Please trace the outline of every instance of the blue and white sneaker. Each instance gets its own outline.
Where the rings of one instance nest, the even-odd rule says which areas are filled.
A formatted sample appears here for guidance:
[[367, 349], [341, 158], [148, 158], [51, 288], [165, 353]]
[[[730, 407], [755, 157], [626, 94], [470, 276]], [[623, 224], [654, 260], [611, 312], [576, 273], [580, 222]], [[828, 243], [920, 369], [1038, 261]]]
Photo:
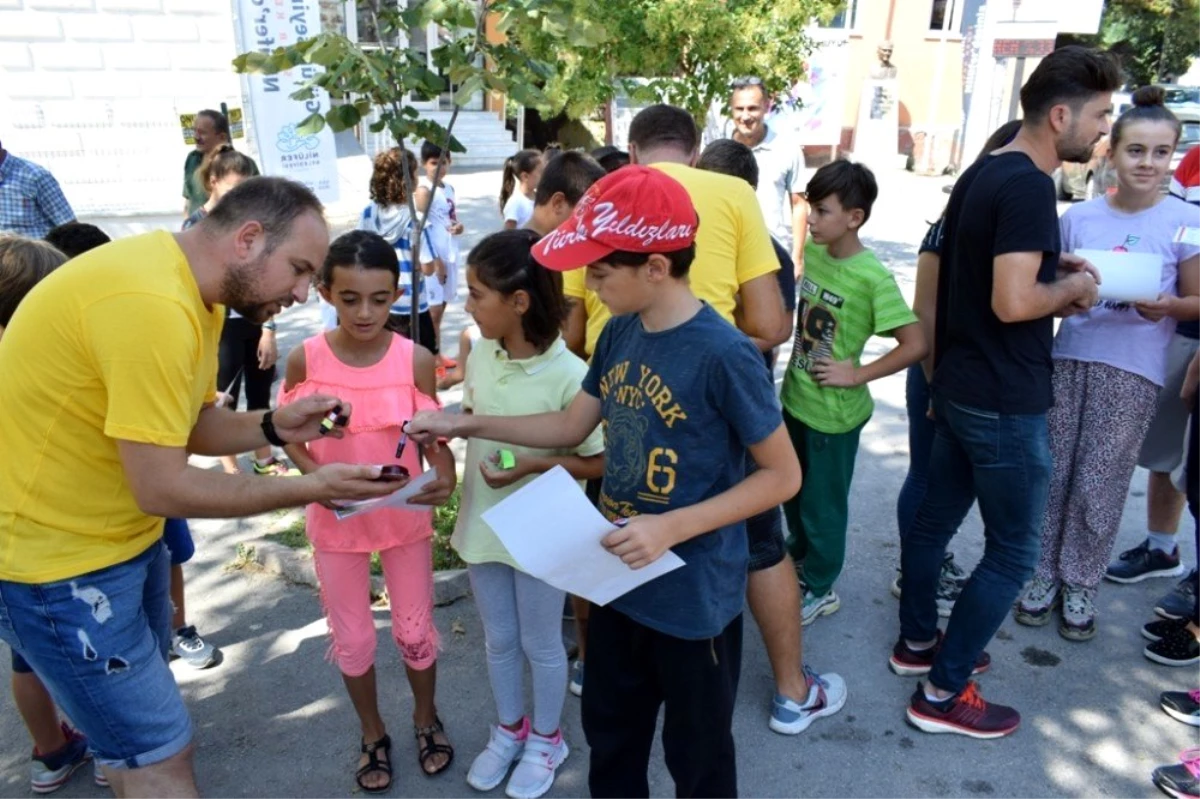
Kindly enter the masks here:
[[812, 680], [809, 693], [804, 704], [800, 705], [793, 700], [779, 694], [775, 694], [769, 726], [776, 733], [787, 735], [796, 735], [807, 729], [816, 719], [832, 715], [841, 710], [847, 700], [847, 690], [845, 682], [839, 675], [831, 673], [819, 675], [806, 665], [803, 673]]
[[568, 687], [571, 694], [578, 697], [582, 697], [583, 689], [584, 671], [585, 665], [583, 661], [576, 660], [571, 669]]

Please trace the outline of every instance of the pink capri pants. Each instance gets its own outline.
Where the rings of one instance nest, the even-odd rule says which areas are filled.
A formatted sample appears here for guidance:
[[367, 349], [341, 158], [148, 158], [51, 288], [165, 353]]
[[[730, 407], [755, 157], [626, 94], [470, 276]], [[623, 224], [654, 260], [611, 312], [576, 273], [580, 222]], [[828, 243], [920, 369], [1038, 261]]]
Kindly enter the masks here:
[[[334, 552], [315, 550], [314, 558], [321, 588], [321, 595], [332, 639], [329, 656], [346, 676], [355, 677], [363, 675], [374, 665], [377, 639], [370, 599], [370, 554]], [[433, 584], [431, 538], [379, 551], [391, 608], [392, 635], [406, 665], [415, 670], [426, 670], [435, 663], [440, 639], [433, 620]]]

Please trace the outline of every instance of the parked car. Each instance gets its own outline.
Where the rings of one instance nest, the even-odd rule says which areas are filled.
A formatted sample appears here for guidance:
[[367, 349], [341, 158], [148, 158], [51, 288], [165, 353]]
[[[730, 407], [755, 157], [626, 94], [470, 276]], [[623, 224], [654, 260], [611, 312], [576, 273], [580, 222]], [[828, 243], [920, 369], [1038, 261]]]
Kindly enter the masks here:
[[1200, 145], [1200, 119], [1195, 120], [1183, 120], [1181, 135], [1171, 162], [1170, 173], [1173, 175], [1186, 153], [1193, 147]]
[[1094, 148], [1092, 158], [1085, 163], [1064, 162], [1053, 174], [1058, 199], [1064, 201], [1079, 199], [1089, 200], [1104, 193], [1112, 183], [1108, 161], [1109, 147], [1109, 140], [1106, 135]]

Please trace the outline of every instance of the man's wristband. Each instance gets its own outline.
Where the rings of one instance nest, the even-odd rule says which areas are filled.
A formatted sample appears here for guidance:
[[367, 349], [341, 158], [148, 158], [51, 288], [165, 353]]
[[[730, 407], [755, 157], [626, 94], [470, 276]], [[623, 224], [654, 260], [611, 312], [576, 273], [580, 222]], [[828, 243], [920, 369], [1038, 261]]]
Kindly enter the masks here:
[[287, 444], [279, 435], [273, 423], [273, 410], [264, 413], [260, 426], [267, 441], [272, 445], [282, 447]]

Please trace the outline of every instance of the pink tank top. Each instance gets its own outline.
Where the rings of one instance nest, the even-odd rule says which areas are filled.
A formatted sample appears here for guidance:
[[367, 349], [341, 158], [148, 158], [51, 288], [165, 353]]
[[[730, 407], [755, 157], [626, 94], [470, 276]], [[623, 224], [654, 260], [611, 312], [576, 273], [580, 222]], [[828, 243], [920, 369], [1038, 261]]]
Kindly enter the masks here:
[[[279, 391], [280, 404], [315, 394], [331, 394], [352, 405], [352, 413], [343, 439], [323, 438], [308, 443], [309, 454], [319, 464], [336, 463], [395, 464], [395, 451], [401, 435], [401, 426], [419, 410], [440, 410], [440, 404], [416, 388], [413, 377], [413, 343], [395, 333], [384, 357], [371, 367], [356, 367], [345, 364], [334, 354], [324, 333], [304, 341], [307, 379], [289, 391]], [[432, 513], [422, 510], [383, 509], [338, 521], [333, 512], [315, 503], [306, 508], [307, 535], [316, 549], [333, 552], [372, 552], [412, 543], [432, 536]], [[409, 444], [400, 462], [414, 478], [423, 471], [417, 445]]]

